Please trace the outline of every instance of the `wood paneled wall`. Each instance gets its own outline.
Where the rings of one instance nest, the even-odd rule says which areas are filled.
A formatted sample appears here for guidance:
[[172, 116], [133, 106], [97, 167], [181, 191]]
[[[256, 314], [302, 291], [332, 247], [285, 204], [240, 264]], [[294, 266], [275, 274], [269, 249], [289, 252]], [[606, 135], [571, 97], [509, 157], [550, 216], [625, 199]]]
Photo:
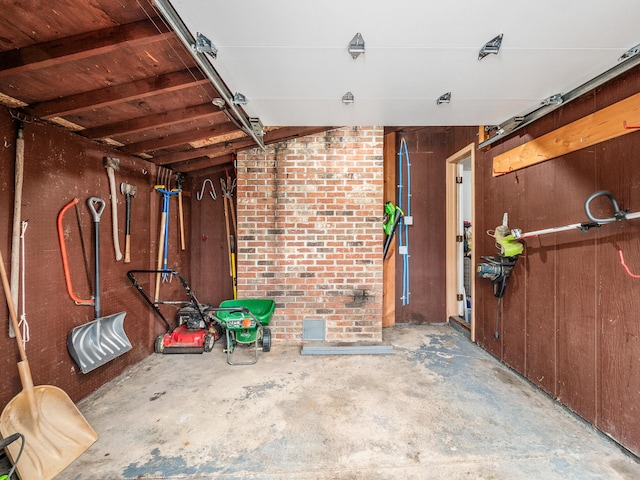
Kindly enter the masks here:
[[[618, 249], [623, 250], [631, 269], [640, 274], [640, 220], [631, 220], [603, 226], [584, 233], [577, 230], [529, 239], [509, 281], [500, 311], [500, 339], [493, 338], [497, 304], [489, 281], [476, 279], [476, 322], [478, 343], [565, 405], [636, 453], [640, 452], [640, 312], [640, 279], [629, 277], [619, 262]], [[610, 190], [623, 208], [640, 212], [640, 133], [633, 133], [494, 179], [491, 173], [493, 157], [640, 91], [640, 73], [637, 69], [569, 104], [520, 131], [487, 152], [478, 152], [476, 167], [476, 190], [477, 222], [475, 246], [481, 256], [497, 253], [493, 238], [482, 233], [501, 224], [503, 212], [509, 212], [509, 226], [524, 232], [588, 221], [583, 208], [586, 198], [597, 190]], [[601, 217], [612, 216], [604, 201], [594, 205]]]
[[[476, 294], [474, 311], [477, 343], [579, 415], [635, 453], [640, 455], [640, 279], [630, 277], [620, 264], [618, 250], [622, 250], [632, 271], [640, 275], [640, 219], [609, 224], [583, 233], [577, 230], [528, 239], [507, 286], [499, 313], [499, 339], [494, 338], [497, 304], [490, 281], [475, 278]], [[555, 159], [495, 178], [491, 175], [493, 157], [640, 92], [640, 67], [635, 69], [550, 114], [476, 156], [476, 181], [474, 196], [476, 215], [474, 246], [478, 255], [498, 254], [494, 239], [484, 233], [502, 223], [503, 213], [509, 212], [509, 227], [530, 231], [587, 221], [583, 203], [595, 190], [610, 190], [624, 209], [640, 212], [640, 130]], [[402, 138], [406, 139], [411, 156], [414, 227], [410, 227], [411, 303], [403, 307], [400, 301], [402, 262], [396, 262], [396, 322], [401, 323], [445, 322], [445, 182], [445, 159], [476, 139], [477, 127], [387, 128], [396, 134], [396, 153]], [[595, 213], [603, 218], [612, 215], [605, 202], [594, 204]], [[640, 124], [636, 112], [630, 112], [629, 124]]]
[[[413, 225], [409, 227], [409, 270], [410, 302], [406, 305], [401, 304], [403, 265], [402, 257], [398, 255], [396, 241], [395, 317], [397, 323], [442, 323], [447, 321], [445, 299], [446, 183], [446, 158], [456, 151], [474, 141], [477, 133], [477, 127], [441, 127], [387, 129], [388, 132], [395, 132], [396, 152], [400, 151], [400, 142], [406, 139], [411, 165], [411, 202]], [[387, 168], [394, 168], [398, 179], [398, 163], [396, 155], [393, 166], [387, 163]], [[406, 206], [406, 166], [405, 168], [404, 203]], [[394, 203], [399, 203], [396, 196]]]
[[[151, 353], [155, 335], [166, 330], [125, 275], [131, 269], [156, 269], [161, 196], [152, 189], [156, 181], [156, 167], [148, 162], [113, 151], [107, 146], [101, 145], [46, 123], [24, 123], [25, 153], [25, 166], [22, 202], [22, 219], [29, 221], [25, 236], [25, 255], [26, 313], [31, 339], [26, 349], [35, 385], [55, 385], [66, 391], [73, 400], [79, 400]], [[124, 328], [133, 347], [129, 352], [86, 374], [81, 373], [68, 353], [66, 343], [69, 330], [94, 319], [94, 307], [74, 305], [66, 290], [56, 224], [59, 210], [77, 196], [79, 209], [90, 265], [93, 264], [93, 222], [85, 201], [92, 196], [103, 198], [107, 204], [100, 221], [101, 316], [126, 311]], [[0, 107], [0, 244], [6, 268], [10, 270], [12, 224], [13, 220], [15, 140], [18, 125], [6, 109]], [[121, 181], [137, 186], [137, 195], [132, 202], [131, 239], [131, 263], [116, 262], [112, 237], [109, 183], [103, 160], [104, 155], [120, 158], [120, 169], [116, 174], [120, 245], [124, 250], [125, 199], [119, 190]], [[4, 405], [21, 390], [16, 365], [19, 359], [16, 341], [8, 336], [8, 313], [3, 292], [0, 297], [0, 370], [2, 374], [0, 406]], [[75, 212], [72, 207], [64, 217], [65, 234], [74, 291], [83, 298], [88, 298], [89, 292]], [[170, 214], [170, 266], [189, 277], [188, 253], [178, 249], [177, 210], [175, 199]], [[179, 287], [176, 281], [162, 286], [163, 293]], [[184, 210], [189, 224], [190, 199], [187, 195]]]

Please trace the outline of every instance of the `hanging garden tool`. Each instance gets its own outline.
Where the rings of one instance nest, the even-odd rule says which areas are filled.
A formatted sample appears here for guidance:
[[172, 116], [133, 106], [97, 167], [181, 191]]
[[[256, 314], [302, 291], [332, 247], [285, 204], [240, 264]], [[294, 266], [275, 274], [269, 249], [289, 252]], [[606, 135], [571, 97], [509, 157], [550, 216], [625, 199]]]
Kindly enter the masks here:
[[80, 368], [82, 373], [87, 373], [103, 365], [130, 350], [132, 346], [124, 331], [123, 324], [127, 312], [121, 312], [101, 318], [100, 291], [100, 257], [99, 228], [100, 218], [105, 207], [104, 199], [92, 197], [86, 200], [92, 215], [94, 224], [94, 299], [93, 303], [95, 319], [89, 323], [76, 327], [67, 336], [67, 346], [70, 354]]
[[225, 169], [226, 177], [226, 181], [227, 191], [225, 196], [227, 197], [229, 205], [229, 209], [231, 216], [231, 225], [233, 229], [233, 234], [237, 236], [237, 224], [235, 211], [235, 207], [233, 199], [234, 191], [236, 187], [236, 178], [231, 179], [228, 172], [228, 169]]
[[228, 188], [226, 180], [221, 177], [220, 180], [224, 209], [225, 224], [227, 244], [230, 274], [233, 278], [232, 262], [231, 243], [230, 222], [229, 217], [230, 213], [229, 212], [228, 202], [229, 198], [227, 191]]
[[[19, 266], [20, 250], [20, 233], [21, 217], [22, 197], [24, 173], [24, 125], [22, 121], [18, 121], [18, 129], [16, 139], [15, 164], [15, 172], [13, 216], [13, 223], [11, 253], [10, 278], [10, 286], [13, 304], [17, 306], [18, 300]], [[15, 335], [12, 323], [9, 321], [9, 336], [14, 339]]]
[[383, 229], [386, 235], [383, 252], [383, 260], [385, 259], [392, 240], [399, 224], [401, 221], [404, 214], [400, 208], [389, 201], [385, 203], [384, 208], [385, 212], [383, 224]]
[[130, 255], [130, 243], [131, 239], [130, 230], [131, 204], [132, 199], [137, 195], [137, 187], [133, 185], [123, 182], [120, 186], [121, 193], [125, 196], [126, 213], [125, 234], [125, 246], [124, 263], [130, 263], [131, 260]]
[[[169, 217], [170, 197], [180, 193], [179, 189], [166, 190], [164, 185], [155, 185], [154, 189], [163, 196], [163, 200], [158, 248], [158, 253], [157, 270], [168, 271], [168, 231]], [[158, 301], [161, 280], [166, 281], [168, 277], [166, 273], [158, 273], [156, 277], [155, 292], [154, 300]]]
[[186, 250], [185, 241], [184, 215], [183, 212], [182, 189], [182, 184], [185, 176], [181, 173], [176, 173], [176, 183], [178, 191], [178, 206], [179, 212], [178, 212], [180, 236], [181, 250]]
[[113, 241], [116, 261], [120, 261], [123, 257], [120, 247], [119, 240], [119, 236], [117, 208], [117, 201], [115, 181], [115, 171], [120, 171], [120, 161], [118, 158], [110, 157], [104, 157], [104, 166], [107, 171], [109, 181], [112, 212], [112, 225]]
[[[585, 201], [584, 207], [588, 222], [583, 222], [557, 227], [548, 228], [524, 233], [519, 229], [515, 229], [509, 230], [504, 221], [502, 225], [496, 228], [495, 233], [496, 240], [501, 249], [503, 254], [507, 256], [514, 256], [523, 252], [523, 245], [518, 241], [538, 237], [548, 234], [574, 230], [586, 232], [592, 228], [600, 227], [607, 224], [625, 220], [631, 220], [640, 218], [640, 212], [631, 213], [627, 210], [621, 210], [616, 198], [611, 192], [604, 190], [600, 190], [589, 196]], [[599, 197], [604, 197], [608, 199], [614, 212], [612, 217], [604, 218], [598, 218], [593, 215], [591, 211], [591, 203]]]
[[[63, 217], [67, 210], [74, 206], [77, 206], [79, 199], [75, 198], [64, 206], [57, 216], [57, 227], [63, 265], [63, 269], [67, 291], [69, 295], [76, 305], [94, 306], [93, 294], [89, 299], [81, 299], [75, 292], [72, 284], [66, 246], [63, 222]], [[88, 267], [88, 262], [84, 253], [84, 240], [82, 240], [83, 248], [83, 255], [85, 262], [85, 266]], [[91, 281], [90, 276], [88, 273], [89, 288], [91, 288]], [[83, 239], [82, 233], [80, 230], [80, 238]], [[78, 222], [79, 228], [81, 224]]]
[[[593, 228], [597, 228], [607, 224], [625, 220], [631, 220], [640, 218], [640, 212], [631, 213], [627, 210], [621, 210], [616, 198], [610, 191], [601, 190], [594, 193], [587, 198], [584, 205], [585, 213], [589, 221], [562, 226], [543, 229], [524, 233], [519, 229], [508, 229], [508, 214], [504, 213], [502, 225], [498, 226], [493, 233], [491, 231], [487, 232], [496, 239], [496, 243], [501, 253], [490, 257], [480, 257], [487, 263], [481, 263], [476, 266], [477, 277], [491, 280], [494, 286], [494, 296], [498, 297], [498, 307], [505, 290], [508, 279], [519, 255], [523, 252], [524, 246], [520, 241], [553, 233], [575, 230], [586, 232]], [[608, 199], [613, 210], [613, 216], [605, 218], [596, 217], [592, 214], [591, 207], [592, 202], [601, 197]], [[619, 250], [621, 264], [629, 275], [635, 278], [624, 262], [624, 257], [621, 250]], [[499, 338], [498, 327], [498, 314], [497, 312], [495, 339]]]

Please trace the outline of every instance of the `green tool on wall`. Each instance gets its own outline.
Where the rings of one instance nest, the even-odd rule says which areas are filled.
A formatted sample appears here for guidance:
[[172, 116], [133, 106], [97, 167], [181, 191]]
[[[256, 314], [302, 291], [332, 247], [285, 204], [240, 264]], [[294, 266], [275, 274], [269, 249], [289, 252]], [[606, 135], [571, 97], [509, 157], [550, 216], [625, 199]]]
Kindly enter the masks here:
[[397, 227], [404, 215], [403, 211], [400, 208], [389, 201], [385, 203], [384, 210], [385, 212], [383, 224], [383, 229], [386, 235], [383, 253], [383, 260], [385, 259], [389, 248]]

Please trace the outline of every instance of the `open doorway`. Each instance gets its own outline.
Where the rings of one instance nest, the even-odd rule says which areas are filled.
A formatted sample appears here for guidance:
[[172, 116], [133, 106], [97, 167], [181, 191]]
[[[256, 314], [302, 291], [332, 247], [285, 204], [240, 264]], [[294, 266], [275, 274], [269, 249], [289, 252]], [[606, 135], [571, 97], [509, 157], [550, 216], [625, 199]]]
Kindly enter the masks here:
[[447, 320], [469, 332], [471, 340], [475, 342], [475, 332], [473, 316], [474, 295], [473, 268], [475, 261], [473, 246], [474, 226], [475, 220], [473, 200], [475, 149], [475, 144], [470, 144], [447, 159], [446, 185], [447, 211], [446, 232], [446, 304]]

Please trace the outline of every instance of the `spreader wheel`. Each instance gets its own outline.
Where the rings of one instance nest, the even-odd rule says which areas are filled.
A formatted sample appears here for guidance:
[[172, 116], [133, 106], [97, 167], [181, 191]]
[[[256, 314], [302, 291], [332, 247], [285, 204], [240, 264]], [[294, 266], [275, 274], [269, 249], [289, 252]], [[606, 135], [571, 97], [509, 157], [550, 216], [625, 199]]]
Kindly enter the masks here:
[[208, 334], [206, 335], [205, 335], [203, 344], [204, 352], [211, 352], [213, 349], [215, 342], [215, 338], [212, 334]]
[[155, 353], [163, 353], [164, 349], [164, 338], [165, 334], [161, 334], [156, 337], [154, 345], [154, 349]]
[[222, 338], [223, 338], [223, 352], [226, 353], [233, 353], [235, 345], [235, 343], [234, 339], [232, 335], [229, 335], [229, 341], [227, 336], [227, 332], [225, 332], [225, 333]]
[[263, 336], [262, 340], [263, 352], [269, 352], [271, 347], [271, 333], [269, 328], [264, 328], [263, 331]]

